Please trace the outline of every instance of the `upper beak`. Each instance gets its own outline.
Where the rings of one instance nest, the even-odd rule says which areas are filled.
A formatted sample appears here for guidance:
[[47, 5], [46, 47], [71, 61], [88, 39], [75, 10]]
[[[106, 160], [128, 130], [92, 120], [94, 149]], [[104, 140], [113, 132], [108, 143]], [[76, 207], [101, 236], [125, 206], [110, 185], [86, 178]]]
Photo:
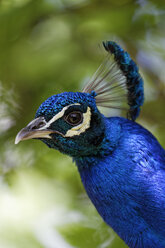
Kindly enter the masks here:
[[53, 131], [49, 129], [47, 129], [47, 123], [44, 118], [45, 117], [38, 117], [29, 123], [25, 128], [21, 129], [19, 133], [17, 135], [15, 139], [15, 144], [18, 144], [20, 141], [35, 138], [51, 138], [49, 134], [53, 133]]

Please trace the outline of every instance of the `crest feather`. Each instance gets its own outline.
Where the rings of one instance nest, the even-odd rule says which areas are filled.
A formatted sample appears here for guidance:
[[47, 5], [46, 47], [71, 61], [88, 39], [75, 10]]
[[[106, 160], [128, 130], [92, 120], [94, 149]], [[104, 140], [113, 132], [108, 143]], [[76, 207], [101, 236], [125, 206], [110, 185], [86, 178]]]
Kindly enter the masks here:
[[93, 92], [97, 93], [95, 97], [97, 106], [109, 108], [120, 109], [126, 111], [127, 117], [134, 121], [138, 116], [140, 112], [140, 108], [143, 104], [144, 98], [143, 85], [143, 81], [138, 71], [138, 68], [135, 63], [130, 57], [128, 53], [124, 51], [121, 47], [114, 42], [110, 41], [106, 41], [108, 42], [103, 42], [104, 47], [108, 54], [104, 61], [100, 66], [91, 79], [88, 84], [84, 87], [83, 92], [89, 93]]

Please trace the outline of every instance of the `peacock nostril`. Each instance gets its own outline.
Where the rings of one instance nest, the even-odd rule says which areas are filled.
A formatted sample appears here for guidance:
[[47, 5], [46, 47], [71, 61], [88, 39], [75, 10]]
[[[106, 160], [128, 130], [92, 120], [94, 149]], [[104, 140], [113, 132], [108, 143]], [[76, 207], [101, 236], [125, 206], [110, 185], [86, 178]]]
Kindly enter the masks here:
[[35, 124], [34, 126], [31, 127], [31, 130], [34, 130], [38, 128]]
[[38, 124], [38, 128], [40, 128], [44, 126], [45, 124], [45, 122], [43, 121]]
[[35, 124], [31, 126], [31, 130], [39, 129], [40, 128], [44, 126], [45, 126], [45, 122], [43, 121], [36, 123]]
[[46, 122], [43, 117], [40, 117], [36, 119], [29, 123], [28, 127], [30, 130], [34, 130], [39, 129], [46, 125]]

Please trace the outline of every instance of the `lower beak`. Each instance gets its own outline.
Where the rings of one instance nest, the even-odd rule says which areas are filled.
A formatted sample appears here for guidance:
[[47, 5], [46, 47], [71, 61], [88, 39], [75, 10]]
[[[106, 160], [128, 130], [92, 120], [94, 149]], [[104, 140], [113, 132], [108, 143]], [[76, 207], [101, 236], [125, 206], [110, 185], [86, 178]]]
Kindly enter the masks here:
[[45, 117], [38, 117], [29, 123], [25, 128], [21, 129], [21, 130], [17, 135], [15, 139], [15, 144], [18, 144], [20, 141], [25, 140], [36, 138], [44, 138], [51, 139], [50, 133], [51, 134], [55, 133], [63, 136], [64, 136], [63, 134], [58, 131], [49, 129], [49, 122], [45, 122], [47, 121], [43, 118]]
[[36, 138], [49, 138], [49, 139], [51, 138], [49, 134], [53, 133], [52, 132], [51, 130], [28, 130], [30, 129], [26, 127], [22, 129], [21, 130], [17, 135], [15, 139], [15, 144], [18, 144], [20, 141], [25, 140]]
[[50, 134], [55, 132], [47, 128], [48, 123], [45, 121], [44, 117], [38, 117], [32, 121], [24, 128], [18, 133], [15, 140], [15, 144], [18, 144], [20, 141], [29, 139], [38, 138], [47, 138], [51, 139]]

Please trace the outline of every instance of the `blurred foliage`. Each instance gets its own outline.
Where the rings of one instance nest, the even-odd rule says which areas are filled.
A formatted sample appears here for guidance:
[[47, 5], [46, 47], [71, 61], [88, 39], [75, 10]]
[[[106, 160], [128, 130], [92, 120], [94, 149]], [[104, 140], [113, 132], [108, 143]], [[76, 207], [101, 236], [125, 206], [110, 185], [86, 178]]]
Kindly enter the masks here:
[[146, 98], [142, 113], [138, 121], [157, 136], [161, 144], [165, 146], [165, 134], [164, 130], [165, 122], [165, 85], [163, 81], [165, 77], [165, 43], [164, 39], [165, 27], [165, 7], [164, 0], [123, 0], [119, 1], [113, 0], [105, 1], [91, 0], [0, 0], [0, 133], [1, 151], [0, 162], [1, 179], [0, 198], [0, 247], [7, 248], [24, 248], [28, 247], [35, 248], [69, 248], [73, 247], [82, 248], [99, 248], [126, 247], [113, 231], [105, 225], [87, 197], [83, 188], [76, 168], [72, 163], [71, 159], [55, 151], [49, 149], [41, 142], [29, 140], [17, 146], [13, 145], [16, 133], [32, 119], [38, 106], [47, 98], [54, 94], [65, 91], [77, 91], [81, 86], [95, 71], [104, 57], [104, 52], [100, 42], [104, 40], [114, 40], [120, 43], [131, 55], [139, 65], [142, 74], [145, 80], [145, 94]]

